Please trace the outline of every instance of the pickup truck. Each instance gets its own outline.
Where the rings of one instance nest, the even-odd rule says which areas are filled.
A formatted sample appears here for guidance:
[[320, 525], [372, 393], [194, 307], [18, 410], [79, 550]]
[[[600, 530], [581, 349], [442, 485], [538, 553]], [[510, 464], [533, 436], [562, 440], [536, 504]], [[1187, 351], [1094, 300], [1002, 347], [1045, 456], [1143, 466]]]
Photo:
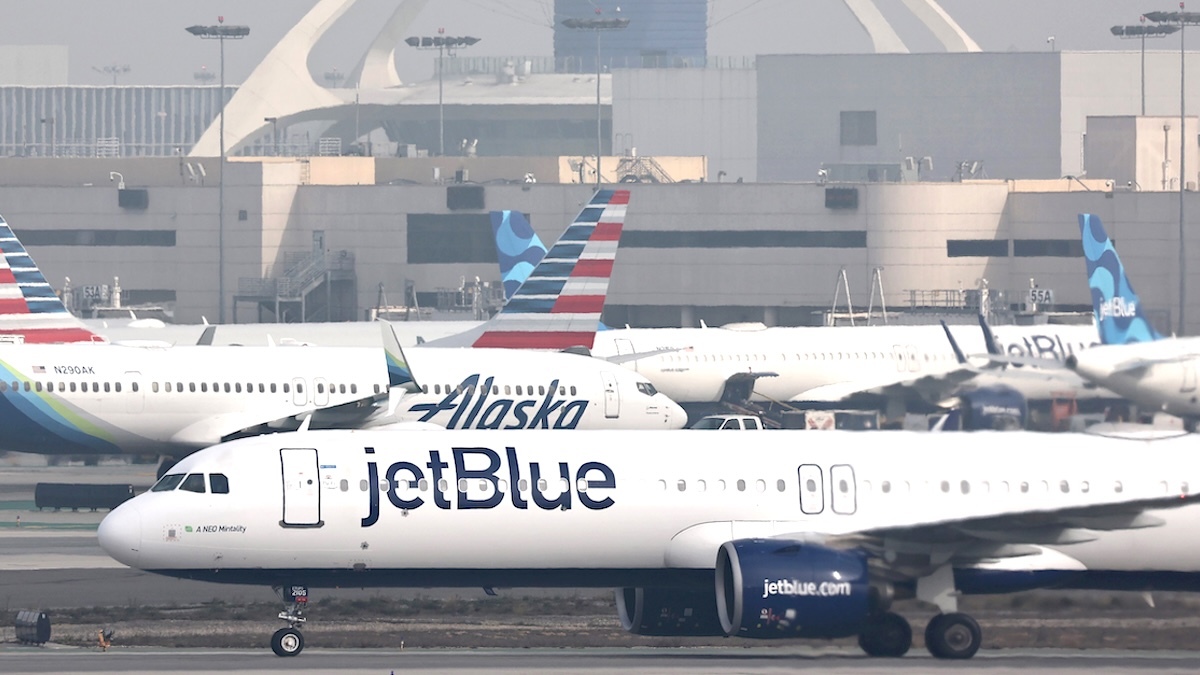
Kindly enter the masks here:
[[761, 421], [757, 416], [747, 415], [710, 415], [700, 419], [689, 428], [711, 430], [715, 429], [728, 430], [760, 430], [764, 428]]

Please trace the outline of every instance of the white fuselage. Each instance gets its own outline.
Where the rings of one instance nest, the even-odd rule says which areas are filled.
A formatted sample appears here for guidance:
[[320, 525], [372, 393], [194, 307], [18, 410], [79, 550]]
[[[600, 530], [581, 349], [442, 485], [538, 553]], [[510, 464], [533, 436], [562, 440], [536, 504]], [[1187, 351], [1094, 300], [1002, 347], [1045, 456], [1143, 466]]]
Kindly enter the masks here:
[[451, 429], [681, 429], [686, 425], [687, 415], [676, 403], [654, 389], [645, 377], [606, 361], [577, 354], [500, 349], [412, 347], [404, 353], [422, 390], [405, 397], [396, 409], [396, 420], [433, 423]]
[[1097, 347], [1075, 356], [1072, 367], [1081, 376], [1151, 410], [1159, 410], [1182, 417], [1200, 418], [1200, 392], [1197, 388], [1197, 370], [1200, 365], [1200, 338], [1177, 338], [1122, 345], [1106, 345]]
[[[1131, 521], [1146, 500], [1177, 504], [1200, 488], [1200, 458], [1190, 437], [1141, 442], [1080, 435], [978, 432], [966, 453], [956, 434], [779, 431], [748, 435], [634, 431], [572, 433], [367, 431], [309, 432], [239, 440], [194, 454], [172, 469], [180, 478], [201, 474], [200, 493], [179, 489], [144, 493], [114, 510], [99, 527], [100, 544], [117, 560], [136, 568], [231, 582], [264, 583], [283, 580], [314, 585], [633, 585], [668, 582], [674, 572], [713, 570], [717, 549], [730, 540], [767, 537], [818, 542], [853, 536], [903, 542], [907, 535], [945, 526], [983, 533], [963, 541], [1000, 546], [1046, 537], [1045, 531], [1023, 529], [1044, 515], [1068, 512], [1067, 523]], [[1200, 522], [1200, 505], [1190, 504], [1168, 512], [1167, 526], [1118, 535], [1099, 531], [1091, 543], [1057, 547], [1086, 568], [1200, 571], [1199, 547], [1181, 529]], [[228, 483], [228, 495], [204, 491], [216, 473]]]
[[[771, 373], [755, 380], [752, 401], [803, 401], [805, 392], [832, 384], [861, 382], [865, 388], [888, 380], [901, 381], [950, 371], [959, 365], [941, 326], [869, 326], [865, 327], [818, 327], [742, 329], [702, 328], [660, 329], [621, 329], [597, 332], [593, 353], [601, 358], [659, 351], [663, 353], [625, 362], [626, 366], [644, 375], [672, 399], [684, 404], [720, 401], [729, 378], [738, 374]], [[1099, 342], [1093, 326], [1002, 326], [993, 329], [1005, 354], [1059, 360]], [[1049, 398], [1071, 390], [1079, 398], [1095, 397], [1097, 390], [1065, 371], [1010, 377], [1002, 373], [983, 375], [970, 386], [1003, 383], [1015, 387], [1030, 399]], [[950, 328], [965, 354], [985, 354], [982, 332], [974, 326], [957, 326]]]

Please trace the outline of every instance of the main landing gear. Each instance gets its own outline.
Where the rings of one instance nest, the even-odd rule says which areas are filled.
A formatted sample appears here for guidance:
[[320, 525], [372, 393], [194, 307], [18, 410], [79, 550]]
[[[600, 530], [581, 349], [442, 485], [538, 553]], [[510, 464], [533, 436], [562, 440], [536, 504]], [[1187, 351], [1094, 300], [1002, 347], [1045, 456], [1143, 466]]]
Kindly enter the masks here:
[[[916, 598], [937, 606], [941, 612], [928, 622], [924, 635], [927, 649], [934, 658], [960, 660], [969, 659], [975, 655], [982, 643], [981, 629], [973, 618], [957, 611], [957, 594], [954, 584], [952, 568], [944, 566], [917, 581]], [[907, 620], [889, 609], [890, 601], [890, 596], [880, 601], [873, 607], [873, 612], [863, 626], [859, 635], [859, 645], [869, 656], [886, 657], [899, 657], [907, 653], [912, 643], [912, 630]]]
[[307, 605], [308, 595], [308, 587], [301, 585], [274, 586], [275, 591], [285, 604], [285, 610], [278, 614], [278, 618], [287, 622], [288, 626], [275, 632], [271, 639], [271, 646], [274, 653], [278, 656], [282, 657], [297, 656], [304, 648], [304, 638], [298, 627], [307, 621], [303, 615]]
[[[929, 622], [925, 631], [925, 644], [931, 655], [940, 659], [964, 660], [973, 657], [980, 647], [982, 640], [981, 628], [973, 618], [965, 614], [953, 612], [935, 615]], [[908, 652], [912, 643], [912, 630], [907, 620], [893, 612], [887, 612], [868, 619], [859, 636], [859, 645], [868, 655], [876, 657], [900, 657]]]

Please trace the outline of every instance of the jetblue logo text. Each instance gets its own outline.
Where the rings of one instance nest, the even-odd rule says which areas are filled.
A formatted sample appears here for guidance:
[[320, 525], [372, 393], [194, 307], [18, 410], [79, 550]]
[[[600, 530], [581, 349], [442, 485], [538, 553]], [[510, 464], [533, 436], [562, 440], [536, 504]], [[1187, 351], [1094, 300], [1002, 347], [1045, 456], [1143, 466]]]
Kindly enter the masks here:
[[1107, 318], [1111, 317], [1116, 318], [1131, 318], [1136, 317], [1137, 303], [1132, 301], [1128, 302], [1122, 297], [1115, 297], [1099, 303], [1099, 319], [1102, 321]]
[[[515, 448], [507, 447], [502, 454], [484, 447], [451, 448], [448, 461], [437, 449], [428, 452], [428, 462], [421, 463], [405, 461], [391, 463], [380, 475], [379, 463], [367, 461], [368, 474], [369, 514], [360, 520], [362, 527], [370, 527], [379, 520], [382, 495], [395, 509], [410, 510], [421, 508], [430, 500], [437, 509], [495, 509], [507, 501], [514, 509], [525, 510], [532, 506], [544, 510], [571, 510], [576, 502], [588, 510], [600, 510], [613, 506], [614, 500], [600, 491], [616, 487], [615, 475], [610, 467], [600, 462], [584, 462], [573, 472], [567, 462], [561, 462], [547, 475], [538, 461], [522, 463]], [[367, 455], [374, 455], [374, 448], [365, 448]]]
[[1091, 345], [1080, 343], [1076, 344], [1064, 343], [1060, 335], [1035, 335], [1022, 338], [1021, 343], [1011, 343], [1001, 349], [1010, 355], [1017, 356], [1028, 356], [1062, 361], [1068, 356]]
[[851, 596], [851, 584], [847, 582], [805, 582], [797, 580], [781, 579], [774, 581], [764, 578], [764, 589], [762, 598], [768, 598], [772, 596]]
[[492, 395], [494, 378], [489, 376], [480, 384], [481, 375], [476, 374], [469, 377], [437, 403], [421, 403], [409, 408], [410, 412], [424, 413], [418, 421], [441, 423], [433, 420], [441, 412], [453, 412], [445, 427], [467, 429], [576, 429], [589, 404], [585, 399], [569, 400], [555, 398], [559, 388], [559, 379], [552, 380], [545, 395], [539, 399], [495, 398], [488, 402]]

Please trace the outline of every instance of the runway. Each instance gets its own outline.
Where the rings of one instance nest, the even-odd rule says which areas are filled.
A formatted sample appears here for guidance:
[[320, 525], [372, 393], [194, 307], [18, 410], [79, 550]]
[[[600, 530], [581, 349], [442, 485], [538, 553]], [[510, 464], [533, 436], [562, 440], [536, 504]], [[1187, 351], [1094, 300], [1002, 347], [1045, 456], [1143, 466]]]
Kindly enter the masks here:
[[0, 648], [0, 671], [10, 675], [68, 673], [135, 675], [167, 672], [197, 674], [307, 672], [374, 675], [403, 672], [519, 674], [523, 673], [725, 673], [788, 674], [801, 670], [885, 675], [896, 672], [986, 672], [993, 675], [1026, 675], [1031, 672], [1078, 673], [1193, 673], [1200, 664], [1195, 653], [1162, 651], [1138, 653], [1122, 651], [1023, 650], [984, 651], [968, 662], [946, 662], [916, 654], [899, 659], [871, 659], [849, 650], [812, 648], [721, 648], [671, 649], [427, 650], [310, 650], [295, 658], [277, 658], [267, 650], [181, 650], [123, 649], [101, 653], [96, 650], [51, 650]]

